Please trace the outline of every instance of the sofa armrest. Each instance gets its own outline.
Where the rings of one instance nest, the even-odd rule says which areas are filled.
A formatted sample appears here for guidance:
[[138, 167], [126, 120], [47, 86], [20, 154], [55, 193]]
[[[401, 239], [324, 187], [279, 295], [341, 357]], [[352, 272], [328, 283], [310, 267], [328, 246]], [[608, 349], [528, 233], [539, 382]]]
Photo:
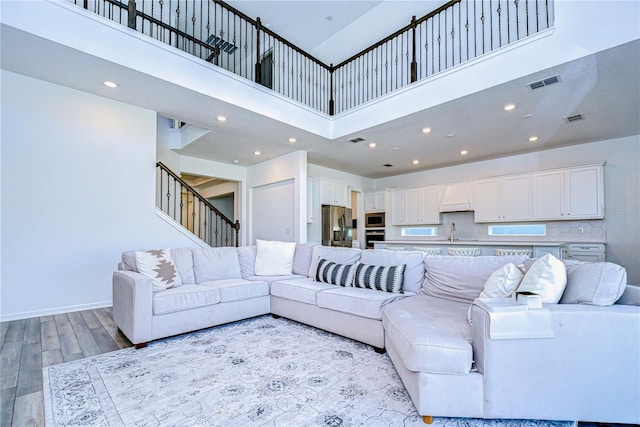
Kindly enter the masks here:
[[116, 271], [113, 275], [113, 313], [115, 323], [128, 339], [134, 344], [141, 344], [152, 340], [153, 292], [151, 279], [139, 273], [131, 271]]
[[551, 311], [554, 336], [550, 338], [510, 339], [490, 339], [491, 318], [488, 313], [478, 306], [473, 307], [472, 345], [477, 369], [484, 377], [485, 416], [492, 418], [533, 418], [628, 423], [640, 422], [640, 358], [640, 307], [620, 305], [605, 307], [566, 304], [543, 306]]

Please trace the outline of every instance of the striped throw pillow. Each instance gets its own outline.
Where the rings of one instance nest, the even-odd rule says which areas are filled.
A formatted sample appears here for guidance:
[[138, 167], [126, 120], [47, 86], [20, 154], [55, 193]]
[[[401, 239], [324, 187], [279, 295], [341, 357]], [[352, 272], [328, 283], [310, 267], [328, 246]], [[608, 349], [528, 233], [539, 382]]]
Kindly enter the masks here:
[[319, 261], [315, 280], [319, 282], [346, 287], [350, 287], [353, 286], [353, 269], [354, 265], [340, 264], [321, 258]]
[[403, 293], [403, 278], [406, 265], [390, 266], [385, 267], [381, 266], [362, 264], [358, 262], [355, 265], [354, 287], [357, 287], [395, 293]]

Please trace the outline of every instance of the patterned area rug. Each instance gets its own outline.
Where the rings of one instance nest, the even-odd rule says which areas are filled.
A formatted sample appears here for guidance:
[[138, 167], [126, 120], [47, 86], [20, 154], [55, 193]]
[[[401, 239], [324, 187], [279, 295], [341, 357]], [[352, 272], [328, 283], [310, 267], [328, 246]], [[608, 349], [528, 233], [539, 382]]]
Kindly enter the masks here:
[[[131, 348], [44, 368], [44, 385], [46, 424], [50, 426], [73, 425], [146, 426], [425, 426], [388, 357], [374, 352], [372, 347], [288, 320], [264, 316], [155, 342], [142, 350]], [[442, 418], [434, 418], [434, 426], [547, 426], [570, 427], [576, 423], [511, 420], [507, 421]]]

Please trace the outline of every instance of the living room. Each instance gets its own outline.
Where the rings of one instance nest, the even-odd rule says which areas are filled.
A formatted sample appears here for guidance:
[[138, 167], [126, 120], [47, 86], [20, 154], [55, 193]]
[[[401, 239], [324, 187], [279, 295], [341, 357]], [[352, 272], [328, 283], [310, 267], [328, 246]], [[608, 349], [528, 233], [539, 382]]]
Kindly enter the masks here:
[[[605, 218], [608, 259], [626, 267], [630, 284], [640, 283], [640, 233], [638, 229], [640, 181], [640, 138], [638, 134], [607, 136], [588, 142], [496, 158], [477, 159], [396, 176], [370, 178], [312, 162], [308, 153], [319, 138], [339, 138], [364, 131], [394, 110], [400, 118], [429, 107], [429, 103], [445, 103], [467, 94], [451, 93], [457, 81], [470, 82], [469, 94], [518, 77], [524, 85], [530, 75], [569, 60], [561, 55], [586, 56], [633, 41], [637, 59], [637, 3], [616, 1], [616, 12], [610, 2], [592, 2], [588, 19], [572, 21], [560, 12], [572, 2], [557, 2], [557, 32], [574, 31], [564, 50], [550, 55], [531, 55], [536, 43], [517, 49], [495, 66], [489, 61], [474, 65], [488, 69], [505, 68], [499, 74], [470, 67], [344, 116], [329, 126], [326, 118], [222, 72], [212, 79], [210, 70], [165, 47], [151, 45], [142, 38], [53, 3], [33, 6], [2, 2], [2, 322], [111, 306], [111, 275], [124, 250], [197, 245], [156, 214], [156, 162], [160, 160], [176, 171], [239, 182], [241, 244], [250, 246], [261, 234], [250, 223], [255, 211], [271, 208], [252, 206], [252, 189], [290, 180], [295, 188], [291, 239], [301, 243], [308, 240], [306, 179], [325, 178], [348, 183], [354, 191], [364, 192], [415, 185], [473, 179], [604, 161]], [[258, 113], [272, 127], [274, 121], [282, 124], [285, 133], [298, 129], [296, 149], [260, 162], [250, 159], [254, 152], [244, 153], [251, 166], [234, 165], [233, 158], [218, 161], [177, 154], [159, 141], [163, 121], [156, 112], [182, 117], [225, 104], [230, 123], [235, 114], [247, 109]], [[174, 104], [171, 89], [177, 86], [195, 93], [192, 104]], [[101, 84], [104, 79], [123, 73], [123, 67], [131, 81], [121, 80], [118, 95]], [[70, 50], [90, 52], [91, 63], [57, 60]], [[88, 83], [78, 75], [91, 75], [95, 86], [77, 87]], [[150, 90], [141, 89], [147, 80], [162, 84]], [[431, 91], [449, 96], [438, 100], [425, 95]], [[210, 117], [212, 127], [217, 132], [225, 125]], [[492, 83], [476, 76], [487, 74], [500, 80]], [[70, 22], [64, 30], [55, 22]], [[29, 7], [44, 7], [36, 14]], [[209, 117], [224, 113], [210, 110]], [[217, 101], [195, 102], [210, 97]], [[637, 102], [627, 110], [637, 111]], [[28, 55], [17, 55], [22, 48]]]

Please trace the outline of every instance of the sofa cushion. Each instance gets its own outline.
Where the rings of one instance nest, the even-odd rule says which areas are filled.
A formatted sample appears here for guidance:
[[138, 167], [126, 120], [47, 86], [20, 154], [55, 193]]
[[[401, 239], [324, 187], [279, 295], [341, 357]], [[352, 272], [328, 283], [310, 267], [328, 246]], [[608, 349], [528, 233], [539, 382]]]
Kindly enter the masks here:
[[313, 250], [315, 246], [319, 246], [319, 243], [305, 243], [301, 244], [297, 244], [296, 247], [294, 256], [292, 273], [297, 275], [301, 275], [305, 276], [308, 274], [311, 263]]
[[220, 294], [220, 302], [223, 303], [249, 299], [269, 295], [269, 287], [266, 281], [253, 281], [242, 279], [227, 279], [209, 282], [205, 282], [198, 285], [218, 289]]
[[270, 285], [274, 282], [277, 281], [306, 278], [306, 276], [304, 275], [291, 274], [293, 275], [271, 276], [254, 276], [244, 277], [245, 280], [254, 281], [263, 281]]
[[403, 290], [415, 293], [419, 293], [424, 279], [424, 264], [425, 252], [421, 251], [406, 251], [366, 250], [362, 252], [360, 263], [366, 264], [384, 266], [405, 265], [403, 284]]
[[[177, 269], [183, 284], [195, 284], [192, 250], [189, 248], [176, 248], [170, 250], [172, 259]], [[135, 255], [135, 251], [127, 251], [122, 254], [122, 261], [119, 265], [120, 270], [139, 272], [136, 264]]]
[[321, 258], [318, 263], [317, 273], [316, 271], [315, 281], [344, 287], [347, 286], [353, 286], [354, 264], [339, 264]]
[[170, 249], [135, 251], [135, 262], [139, 273], [149, 277], [152, 281], [152, 288], [154, 292], [157, 292], [182, 285], [182, 281], [175, 265], [171, 257]]
[[208, 286], [191, 284], [187, 284], [177, 288], [172, 288], [159, 292], [153, 294], [153, 315], [160, 315], [206, 306], [217, 304], [221, 301], [221, 297], [219, 288], [215, 286]]
[[319, 261], [320, 259], [324, 259], [340, 264], [353, 264], [360, 259], [362, 251], [359, 249], [339, 247], [333, 247], [317, 245], [313, 248], [312, 257], [307, 276], [311, 278], [315, 278]]
[[526, 272], [517, 290], [518, 293], [527, 292], [540, 295], [543, 303], [550, 303], [555, 304], [559, 302], [561, 298], [567, 282], [567, 274], [565, 265], [558, 259], [551, 254], [548, 254], [536, 260]]
[[310, 278], [306, 277], [305, 278], [271, 282], [271, 295], [277, 297], [289, 300], [315, 305], [317, 304], [316, 293], [326, 289], [334, 289], [336, 286], [323, 283], [317, 282]]
[[241, 271], [241, 277], [246, 278], [256, 276], [255, 271], [255, 262], [257, 247], [255, 246], [242, 246], [237, 248], [238, 259]]
[[237, 248], [233, 247], [221, 247], [217, 248], [197, 249], [192, 250], [194, 265], [194, 270], [196, 283], [200, 283], [217, 280], [230, 279], [238, 279], [242, 278], [238, 255]]
[[466, 375], [471, 371], [473, 358], [471, 342], [472, 330], [466, 319], [467, 304], [424, 295], [417, 295], [385, 306], [382, 310], [382, 321], [385, 331], [385, 337], [396, 350], [404, 366], [411, 371], [421, 372]]
[[626, 269], [619, 265], [608, 262], [584, 262], [569, 263], [565, 262], [567, 277], [567, 283], [564, 292], [560, 301], [561, 304], [586, 304], [604, 306], [612, 305], [621, 297], [624, 292], [627, 282], [627, 278]]
[[256, 255], [254, 271], [256, 275], [263, 275], [267, 276], [280, 275], [287, 275], [292, 274], [293, 260], [296, 246], [296, 242], [272, 241], [262, 240], [256, 239]]
[[508, 263], [521, 264], [525, 258], [522, 254], [515, 256], [480, 256], [476, 257], [456, 256], [429, 256], [425, 258], [425, 279], [423, 283], [423, 293], [427, 295], [462, 302], [471, 303], [480, 293], [490, 275], [496, 270]]
[[399, 299], [405, 298], [405, 295], [394, 293], [381, 292], [369, 289], [355, 288], [354, 287], [340, 288], [333, 287], [332, 289], [323, 290], [317, 293], [317, 305], [320, 307], [377, 320], [381, 319], [383, 306]]
[[513, 263], [508, 263], [503, 266], [491, 274], [485, 283], [483, 289], [479, 295], [479, 298], [503, 298], [510, 297], [517, 289], [523, 277], [522, 271]]
[[406, 265], [387, 266], [371, 265], [356, 262], [353, 284], [355, 287], [394, 293], [403, 293], [403, 281]]
[[[295, 250], [293, 261], [292, 274], [298, 276], [307, 276], [311, 262], [313, 247], [320, 245], [317, 243], [305, 243], [303, 244], [297, 244]], [[240, 267], [241, 267], [241, 274], [243, 278], [247, 278], [256, 276], [255, 271], [255, 261], [257, 250], [257, 246], [242, 246], [237, 248]]]

